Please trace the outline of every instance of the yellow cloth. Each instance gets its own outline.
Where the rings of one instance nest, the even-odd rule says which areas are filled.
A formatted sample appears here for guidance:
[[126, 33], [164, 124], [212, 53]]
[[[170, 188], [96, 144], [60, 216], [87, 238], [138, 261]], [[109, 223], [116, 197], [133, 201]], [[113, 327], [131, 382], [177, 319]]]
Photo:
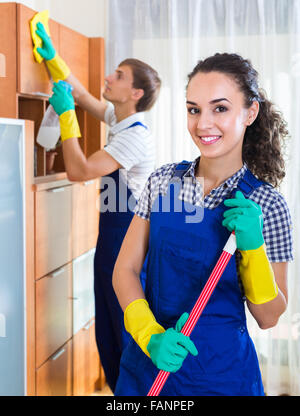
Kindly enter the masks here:
[[46, 61], [46, 64], [49, 70], [54, 81], [54, 82], [58, 82], [60, 80], [64, 80], [69, 76], [71, 71], [67, 65], [61, 57], [56, 53], [55, 57], [51, 60]]
[[137, 299], [129, 304], [125, 310], [124, 314], [124, 318], [125, 328], [132, 336], [136, 342], [147, 356], [150, 357], [150, 355], [147, 349], [150, 339], [153, 334], [157, 334], [165, 332], [164, 328], [158, 324], [151, 310], [150, 310], [148, 302], [144, 299]]
[[64, 113], [60, 115], [59, 120], [60, 120], [61, 140], [64, 141], [70, 138], [77, 138], [81, 137], [81, 134], [76, 114], [75, 110], [69, 110]]
[[272, 300], [278, 295], [278, 287], [276, 283], [274, 273], [271, 265], [267, 257], [265, 243], [257, 249], [244, 251], [241, 251], [242, 259], [239, 266], [240, 274], [246, 296], [249, 300], [251, 302], [255, 304], [262, 304]]
[[42, 62], [44, 58], [36, 51], [38, 47], [42, 48], [42, 41], [40, 37], [36, 34], [37, 27], [36, 26], [39, 21], [43, 24], [46, 31], [50, 37], [50, 33], [48, 23], [49, 17], [49, 13], [48, 9], [43, 11], [38, 13], [31, 19], [30, 24], [30, 29], [32, 38], [34, 45], [33, 53], [35, 58], [38, 63]]

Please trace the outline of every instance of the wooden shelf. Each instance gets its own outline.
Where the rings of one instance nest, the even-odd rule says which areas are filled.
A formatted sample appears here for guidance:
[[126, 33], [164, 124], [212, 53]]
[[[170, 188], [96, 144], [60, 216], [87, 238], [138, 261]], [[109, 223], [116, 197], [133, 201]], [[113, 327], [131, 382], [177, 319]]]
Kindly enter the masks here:
[[64, 171], [60, 173], [56, 173], [51, 175], [47, 175], [42, 177], [38, 177], [34, 178], [34, 182], [33, 189], [36, 192], [53, 188], [60, 186], [65, 186], [70, 185], [73, 183], [69, 181], [68, 182], [67, 175]]
[[28, 99], [34, 99], [43, 100], [47, 101], [51, 95], [50, 94], [46, 94], [34, 93], [31, 94], [27, 93], [16, 93], [17, 97], [23, 99], [21, 98]]

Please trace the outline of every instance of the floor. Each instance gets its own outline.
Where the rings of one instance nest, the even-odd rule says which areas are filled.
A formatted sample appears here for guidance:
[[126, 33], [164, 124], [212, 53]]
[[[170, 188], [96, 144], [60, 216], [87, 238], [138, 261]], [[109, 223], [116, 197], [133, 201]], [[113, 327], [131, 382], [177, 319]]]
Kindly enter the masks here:
[[103, 388], [103, 389], [96, 391], [95, 392], [90, 395], [92, 396], [113, 396], [113, 394], [109, 387], [107, 386], [109, 385], [105, 385]]

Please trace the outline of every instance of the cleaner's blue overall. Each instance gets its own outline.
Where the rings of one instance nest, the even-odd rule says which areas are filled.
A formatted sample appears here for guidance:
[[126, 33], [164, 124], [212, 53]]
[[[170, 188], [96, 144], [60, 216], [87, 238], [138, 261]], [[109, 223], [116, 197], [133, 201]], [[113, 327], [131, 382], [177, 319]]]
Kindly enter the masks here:
[[[222, 224], [223, 212], [227, 209], [223, 202], [213, 210], [205, 209], [202, 222], [191, 222], [193, 213], [199, 215], [195, 206], [182, 201], [180, 211], [178, 207], [178, 194], [180, 190], [182, 177], [189, 167], [191, 163], [183, 162], [178, 165], [166, 195], [159, 195], [153, 205], [150, 218], [150, 230], [146, 290], [146, 297], [157, 321], [166, 329], [174, 326], [182, 313], [191, 311], [219, 257], [230, 233]], [[235, 254], [229, 262], [223, 274], [190, 337], [198, 348], [198, 356], [188, 355], [179, 371], [170, 375], [161, 392], [163, 396], [182, 395], [264, 395], [262, 381], [255, 349], [247, 330], [243, 296], [239, 287], [236, 266]], [[147, 395], [158, 373], [157, 369], [132, 338], [122, 356], [120, 368], [120, 374], [114, 395]], [[261, 184], [248, 169], [237, 186], [247, 198]], [[163, 212], [162, 207], [168, 205], [166, 198], [170, 198], [170, 212]]]
[[[115, 185], [109, 190], [108, 197], [109, 201], [103, 200], [102, 204], [110, 205], [116, 210], [104, 212], [103, 205], [100, 208], [99, 232], [94, 261], [94, 280], [96, 340], [102, 366], [104, 370], [107, 382], [112, 391], [114, 391], [119, 373], [119, 366], [122, 352], [126, 346], [129, 340], [129, 335], [124, 328], [123, 312], [120, 306], [112, 286], [112, 276], [115, 263], [124, 238], [134, 214], [129, 208], [129, 200], [132, 204], [133, 196], [131, 191], [125, 183], [120, 184], [119, 169], [103, 178], [111, 178], [111, 182]], [[144, 286], [145, 272], [142, 271], [141, 276], [142, 286]], [[141, 122], [136, 122], [127, 128], [131, 128], [139, 124], [146, 128]], [[104, 193], [108, 189], [103, 189]]]

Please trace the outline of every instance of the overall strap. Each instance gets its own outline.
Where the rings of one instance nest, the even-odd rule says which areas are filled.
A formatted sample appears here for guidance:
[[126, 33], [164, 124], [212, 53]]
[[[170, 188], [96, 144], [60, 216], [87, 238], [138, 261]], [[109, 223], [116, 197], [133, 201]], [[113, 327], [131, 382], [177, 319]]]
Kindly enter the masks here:
[[237, 188], [242, 191], [245, 197], [249, 197], [252, 193], [252, 192], [266, 182], [262, 181], [255, 177], [249, 169], [247, 169], [243, 177], [242, 177], [238, 183]]
[[173, 175], [173, 178], [177, 178], [182, 179], [183, 175], [187, 172], [190, 167], [192, 163], [184, 160], [185, 161], [180, 162], [176, 167], [175, 171]]
[[136, 126], [139, 125], [147, 129], [148, 129], [146, 125], [145, 125], [139, 121], [138, 121], [134, 123], [128, 127], [126, 128], [128, 129]]

